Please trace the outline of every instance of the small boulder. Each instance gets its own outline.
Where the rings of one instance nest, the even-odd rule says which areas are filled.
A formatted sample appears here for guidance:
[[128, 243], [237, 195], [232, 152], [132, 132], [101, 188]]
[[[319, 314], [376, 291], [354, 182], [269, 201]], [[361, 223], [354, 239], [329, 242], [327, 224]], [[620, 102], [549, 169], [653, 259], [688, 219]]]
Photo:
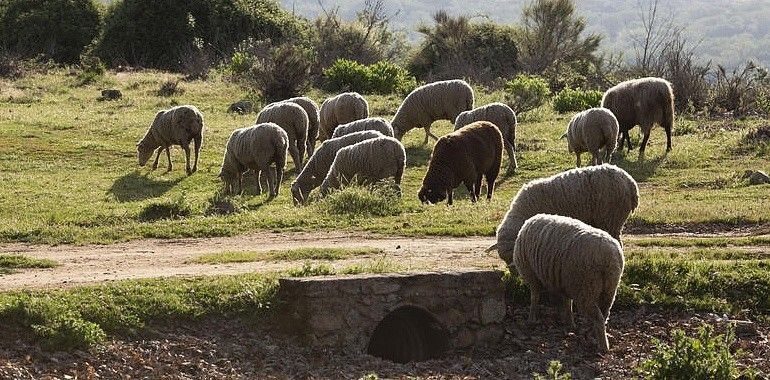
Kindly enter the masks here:
[[227, 112], [234, 112], [242, 115], [247, 114], [252, 112], [253, 108], [253, 102], [246, 100], [241, 100], [230, 105]]
[[101, 100], [114, 100], [122, 98], [122, 94], [120, 90], [114, 89], [106, 89], [101, 91]]
[[748, 180], [750, 185], [755, 185], [766, 184], [770, 183], [770, 176], [766, 173], [762, 171], [753, 171], [753, 172], [748, 178]]

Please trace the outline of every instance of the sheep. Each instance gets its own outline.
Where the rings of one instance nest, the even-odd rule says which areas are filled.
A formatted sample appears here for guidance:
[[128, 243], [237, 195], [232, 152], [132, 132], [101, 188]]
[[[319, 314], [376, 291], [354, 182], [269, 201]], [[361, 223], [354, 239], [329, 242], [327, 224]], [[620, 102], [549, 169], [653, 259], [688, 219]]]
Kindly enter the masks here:
[[332, 189], [338, 189], [343, 185], [355, 180], [359, 183], [371, 183], [386, 178], [393, 177], [399, 189], [406, 163], [406, 153], [402, 143], [393, 137], [383, 136], [366, 140], [341, 149], [337, 153], [328, 173], [322, 183], [320, 188], [322, 196], [328, 195]]
[[[168, 162], [167, 172], [172, 171], [172, 165], [169, 146], [180, 145], [185, 153], [187, 175], [194, 173], [197, 169], [198, 158], [202, 142], [204, 126], [203, 114], [194, 106], [190, 105], [182, 105], [158, 112], [143, 138], [137, 143], [137, 152], [138, 164], [143, 167], [157, 148], [157, 153], [151, 169], [157, 169], [160, 154], [165, 149]], [[190, 166], [190, 150], [189, 145], [192, 140], [194, 144], [194, 150], [195, 156], [192, 168]]]
[[292, 102], [302, 107], [308, 115], [309, 120], [306, 144], [306, 150], [308, 159], [313, 155], [315, 148], [320, 123], [319, 118], [319, 110], [318, 106], [311, 98], [303, 96], [304, 97], [296, 97], [284, 100], [287, 102]]
[[454, 128], [455, 131], [475, 121], [487, 121], [493, 123], [499, 128], [502, 135], [505, 149], [509, 158], [509, 163], [508, 172], [515, 172], [518, 166], [515, 153], [515, 143], [517, 120], [515, 112], [507, 105], [503, 103], [497, 102], [492, 103], [463, 112], [458, 115], [455, 121]]
[[326, 140], [319, 147], [314, 154], [307, 162], [305, 166], [291, 185], [291, 191], [295, 205], [304, 204], [310, 192], [321, 184], [328, 173], [338, 151], [343, 148], [360, 142], [366, 140], [385, 136], [379, 132], [370, 130], [352, 133], [339, 137]]
[[543, 214], [537, 214], [526, 221], [519, 232], [514, 249], [513, 265], [530, 289], [531, 300], [529, 322], [533, 323], [537, 322], [540, 297], [544, 290], [560, 299], [562, 319], [566, 326], [574, 329], [574, 321], [572, 313], [572, 302], [574, 301], [580, 314], [588, 320], [591, 326], [590, 340], [593, 340], [599, 352], [609, 352], [605, 325], [615, 298], [624, 267], [624, 256], [620, 243], [606, 232], [575, 219], [563, 216]]
[[417, 88], [407, 96], [397, 110], [391, 123], [393, 127], [396, 139], [402, 140], [404, 135], [410, 130], [416, 128], [424, 128], [426, 136], [423, 144], [427, 144], [429, 137], [438, 140], [430, 131], [431, 124], [438, 120], [448, 120], [454, 123], [456, 118], [461, 112], [473, 109], [474, 105], [474, 92], [468, 83], [462, 80], [447, 80], [430, 83]]
[[288, 152], [290, 153], [297, 172], [301, 171], [308, 131], [309, 119], [307, 114], [301, 106], [292, 102], [276, 102], [268, 105], [261, 110], [256, 119], [256, 124], [271, 122], [276, 124], [285, 130], [289, 138]]
[[[266, 174], [270, 197], [277, 197], [283, 176], [287, 152], [290, 142], [287, 132], [275, 123], [262, 123], [250, 127], [240, 128], [233, 131], [228, 139], [222, 165], [219, 176], [225, 184], [225, 192], [239, 194], [242, 190], [242, 175], [246, 170], [251, 169], [256, 173], [257, 180], [256, 182], [257, 194], [261, 194], [261, 181], [262, 173]], [[275, 165], [275, 179], [270, 166], [274, 163]]]
[[581, 167], [581, 156], [582, 152], [590, 152], [593, 156], [592, 165], [601, 165], [603, 162], [601, 151], [604, 150], [604, 159], [608, 164], [611, 160], [611, 157], [616, 148], [619, 130], [618, 121], [612, 112], [605, 108], [592, 108], [576, 114], [569, 123], [567, 130], [563, 136], [567, 138], [569, 153], [576, 153], [576, 167]]
[[369, 118], [369, 108], [368, 103], [363, 96], [355, 92], [346, 92], [327, 99], [322, 103], [320, 111], [320, 124], [318, 138], [319, 142], [330, 138], [338, 125], [345, 124], [356, 120]]
[[511, 263], [515, 241], [521, 227], [527, 219], [538, 213], [548, 213], [572, 217], [607, 232], [618, 241], [625, 222], [633, 210], [638, 207], [639, 195], [637, 183], [627, 172], [613, 165], [604, 164], [569, 170], [553, 176], [532, 181], [522, 187], [512, 201], [510, 207], [496, 231], [496, 243], [486, 251], [497, 250], [499, 255], [507, 264]]
[[472, 123], [439, 139], [435, 146], [430, 159], [428, 169], [418, 194], [420, 201], [424, 203], [438, 203], [446, 198], [449, 205], [453, 203], [453, 189], [463, 182], [470, 193], [472, 203], [479, 199], [482, 176], [487, 178], [487, 200], [491, 199], [495, 182], [500, 170], [502, 157], [503, 139], [500, 131], [494, 124], [484, 121]]
[[628, 150], [632, 150], [629, 132], [635, 125], [639, 125], [644, 136], [639, 149], [639, 156], [643, 157], [653, 124], [657, 123], [665, 130], [667, 141], [666, 153], [672, 150], [671, 133], [674, 121], [674, 96], [671, 83], [661, 78], [649, 77], [622, 82], [605, 92], [602, 99], [601, 106], [612, 111], [619, 123], [620, 143], [621, 150], [623, 146], [623, 140], [627, 140]]
[[389, 122], [383, 118], [378, 117], [374, 118], [369, 118], [358, 120], [338, 126], [334, 131], [332, 138], [340, 137], [351, 133], [368, 130], [375, 130], [383, 134], [383, 135], [393, 137], [393, 129]]

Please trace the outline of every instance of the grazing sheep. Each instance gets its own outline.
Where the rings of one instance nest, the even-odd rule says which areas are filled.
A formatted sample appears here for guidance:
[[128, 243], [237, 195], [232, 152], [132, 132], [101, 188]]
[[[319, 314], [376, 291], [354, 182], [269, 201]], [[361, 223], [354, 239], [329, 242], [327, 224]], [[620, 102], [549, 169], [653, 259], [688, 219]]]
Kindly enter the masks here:
[[475, 121], [487, 121], [493, 123], [499, 128], [503, 138], [504, 146], [509, 158], [509, 164], [508, 171], [513, 173], [518, 166], [515, 154], [515, 142], [517, 119], [515, 112], [506, 104], [497, 102], [488, 104], [469, 111], [464, 111], [457, 116], [454, 127], [455, 131]]
[[575, 326], [572, 313], [572, 300], [576, 303], [578, 312], [591, 323], [590, 336], [599, 352], [609, 351], [605, 325], [615, 298], [624, 266], [624, 256], [620, 243], [606, 232], [575, 219], [563, 216], [543, 214], [537, 214], [526, 221], [519, 232], [514, 249], [513, 265], [530, 288], [531, 300], [529, 323], [537, 322], [540, 296], [545, 291], [561, 299], [561, 309], [563, 323], [571, 328]]
[[338, 126], [334, 131], [332, 138], [340, 137], [351, 133], [369, 130], [374, 130], [379, 132], [386, 136], [393, 137], [393, 129], [388, 121], [383, 118], [378, 117], [374, 118], [369, 118], [358, 120]]
[[288, 152], [289, 152], [295, 165], [296, 171], [300, 171], [302, 167], [303, 158], [305, 150], [309, 121], [308, 116], [304, 109], [298, 104], [291, 102], [276, 102], [268, 105], [260, 111], [256, 120], [256, 124], [271, 122], [276, 124], [285, 130], [289, 138]]
[[482, 176], [486, 178], [487, 184], [487, 200], [491, 199], [494, 188], [495, 181], [499, 173], [502, 158], [503, 140], [501, 133], [493, 123], [483, 121], [473, 123], [440, 138], [435, 146], [430, 159], [428, 169], [418, 194], [420, 201], [424, 203], [438, 203], [446, 198], [449, 205], [453, 202], [453, 189], [463, 182], [470, 193], [472, 203], [479, 199]]
[[608, 232], [615, 239], [620, 240], [620, 234], [624, 224], [630, 214], [638, 206], [639, 194], [636, 181], [625, 171], [613, 165], [601, 165], [572, 169], [553, 176], [532, 181], [523, 186], [512, 201], [510, 207], [496, 231], [497, 243], [487, 250], [498, 250], [500, 256], [507, 264], [511, 263], [515, 241], [521, 227], [527, 219], [539, 213], [547, 213], [572, 217]]
[[406, 155], [405, 150], [401, 142], [392, 137], [384, 136], [363, 141], [341, 149], [337, 153], [331, 167], [320, 187], [321, 194], [326, 195], [333, 189], [337, 189], [355, 179], [359, 183], [372, 183], [382, 179], [393, 177], [397, 186], [400, 186], [406, 162]]
[[605, 108], [592, 108], [576, 114], [569, 123], [567, 130], [564, 135], [567, 139], [569, 152], [576, 154], [576, 166], [581, 167], [581, 156], [582, 152], [590, 152], [593, 156], [592, 165], [601, 165], [603, 162], [601, 151], [604, 150], [604, 159], [609, 164], [612, 154], [616, 148], [619, 130], [618, 121], [612, 112]]
[[601, 106], [612, 111], [619, 123], [620, 145], [622, 150], [624, 138], [627, 142], [628, 150], [632, 150], [629, 132], [634, 126], [639, 125], [644, 136], [639, 149], [640, 156], [643, 156], [653, 124], [657, 123], [666, 131], [667, 145], [666, 152], [671, 151], [672, 147], [671, 138], [671, 133], [674, 121], [674, 96], [671, 83], [661, 78], [649, 77], [622, 82], [608, 90], [603, 95]]
[[474, 105], [474, 92], [468, 83], [462, 80], [447, 80], [430, 83], [417, 88], [408, 95], [399, 107], [391, 123], [393, 127], [396, 139], [402, 140], [404, 135], [410, 130], [416, 128], [424, 128], [426, 135], [423, 144], [427, 144], [429, 137], [438, 140], [430, 131], [431, 124], [438, 120], [448, 120], [454, 123], [456, 118], [461, 112], [472, 109]]
[[[257, 180], [256, 182], [257, 194], [261, 194], [261, 179], [263, 172], [267, 177], [270, 197], [277, 196], [283, 176], [287, 152], [290, 140], [286, 131], [274, 123], [262, 123], [254, 126], [237, 129], [231, 133], [227, 143], [222, 166], [219, 175], [225, 184], [225, 190], [229, 193], [240, 194], [242, 190], [242, 175], [246, 170], [251, 169], [256, 173]], [[270, 166], [274, 163], [275, 165], [275, 179]]]
[[328, 173], [338, 151], [343, 148], [360, 142], [366, 140], [384, 136], [380, 132], [371, 130], [352, 133], [340, 137], [329, 139], [323, 142], [306, 164], [291, 186], [291, 190], [295, 205], [301, 204], [305, 203], [310, 192], [321, 184]]
[[355, 92], [343, 93], [327, 99], [322, 103], [320, 111], [320, 124], [318, 138], [319, 142], [330, 138], [337, 126], [361, 119], [369, 118], [369, 108], [368, 103], [363, 96]]
[[294, 103], [302, 107], [308, 115], [309, 120], [306, 144], [307, 157], [310, 158], [314, 152], [320, 123], [319, 118], [319, 109], [317, 104], [309, 97], [297, 97], [288, 99], [284, 101]]
[[[157, 148], [157, 154], [151, 169], [157, 169], [159, 157], [162, 151], [166, 151], [168, 163], [167, 171], [171, 172], [172, 166], [170, 151], [170, 145], [180, 145], [185, 152], [186, 166], [186, 171], [189, 176], [197, 170], [198, 157], [201, 148], [204, 125], [203, 114], [193, 105], [182, 105], [158, 112], [154, 120], [145, 135], [137, 145], [137, 154], [139, 167], [145, 165]], [[192, 168], [190, 166], [190, 150], [189, 145], [192, 140], [194, 144], [194, 150], [195, 156]]]

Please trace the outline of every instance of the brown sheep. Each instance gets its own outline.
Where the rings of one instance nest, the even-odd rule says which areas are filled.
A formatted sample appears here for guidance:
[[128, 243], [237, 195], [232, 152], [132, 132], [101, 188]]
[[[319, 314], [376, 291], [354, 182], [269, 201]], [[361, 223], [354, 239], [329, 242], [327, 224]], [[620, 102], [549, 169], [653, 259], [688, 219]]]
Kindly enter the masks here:
[[632, 150], [629, 132], [634, 126], [639, 125], [644, 136], [640, 145], [639, 154], [643, 156], [653, 125], [657, 123], [665, 130], [667, 139], [666, 153], [672, 149], [671, 134], [674, 121], [674, 96], [671, 83], [661, 78], [648, 77], [623, 82], [607, 90], [602, 99], [602, 107], [610, 109], [617, 118], [619, 125], [621, 151], [623, 146], [623, 140], [627, 141], [628, 151]]
[[491, 122], [479, 121], [470, 124], [456, 131], [441, 137], [437, 142], [430, 158], [428, 170], [423, 180], [422, 186], [418, 194], [420, 201], [424, 203], [437, 203], [442, 201], [446, 198], [449, 205], [453, 203], [452, 194], [454, 188], [464, 183], [470, 194], [472, 203], [479, 199], [482, 176], [486, 178], [487, 184], [487, 200], [491, 199], [494, 188], [495, 181], [500, 171], [503, 147], [503, 141], [501, 131]]

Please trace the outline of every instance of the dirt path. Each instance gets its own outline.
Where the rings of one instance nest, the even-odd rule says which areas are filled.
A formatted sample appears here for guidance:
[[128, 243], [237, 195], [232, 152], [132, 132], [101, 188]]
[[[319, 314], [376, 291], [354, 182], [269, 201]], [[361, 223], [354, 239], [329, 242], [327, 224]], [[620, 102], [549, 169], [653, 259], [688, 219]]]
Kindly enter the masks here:
[[[140, 240], [109, 245], [63, 246], [47, 246], [18, 244], [0, 245], [0, 254], [17, 254], [56, 261], [59, 265], [50, 269], [23, 270], [16, 273], [0, 276], [0, 290], [36, 288], [63, 287], [127, 279], [159, 277], [268, 272], [300, 267], [303, 262], [285, 261], [220, 264], [198, 264], [189, 262], [201, 255], [226, 251], [260, 251], [307, 247], [370, 247], [382, 249], [385, 258], [408, 270], [433, 269], [439, 270], [502, 267], [501, 263], [496, 254], [485, 254], [484, 250], [495, 241], [492, 237], [455, 238], [449, 237], [390, 237], [357, 233], [259, 233], [233, 237], [159, 240], [155, 239]], [[336, 269], [358, 263], [369, 262], [382, 256], [359, 256], [354, 258], [329, 262]]]
[[[213, 264], [198, 264], [191, 261], [202, 255], [230, 251], [261, 251], [308, 247], [341, 247], [345, 248], [370, 247], [382, 250], [384, 254], [373, 256], [360, 256], [326, 263], [338, 269], [356, 264], [370, 263], [383, 257], [406, 271], [433, 270], [454, 270], [504, 267], [496, 253], [484, 253], [485, 249], [494, 242], [494, 237], [427, 237], [421, 238], [345, 232], [294, 232], [280, 233], [261, 232], [240, 236], [216, 238], [166, 239], [147, 239], [109, 245], [53, 246], [18, 244], [0, 245], [0, 254], [19, 254], [35, 258], [55, 260], [59, 265], [50, 269], [28, 269], [5, 275], [0, 275], [0, 291], [25, 288], [55, 288], [128, 279], [162, 277], [271, 272], [302, 267], [303, 261], [266, 261], [246, 263]], [[693, 234], [665, 234], [643, 235], [658, 237], [693, 237]], [[730, 234], [696, 234], [701, 237], [731, 235]], [[756, 251], [767, 252], [768, 247], [756, 247]], [[754, 247], [742, 247], [749, 251]]]

